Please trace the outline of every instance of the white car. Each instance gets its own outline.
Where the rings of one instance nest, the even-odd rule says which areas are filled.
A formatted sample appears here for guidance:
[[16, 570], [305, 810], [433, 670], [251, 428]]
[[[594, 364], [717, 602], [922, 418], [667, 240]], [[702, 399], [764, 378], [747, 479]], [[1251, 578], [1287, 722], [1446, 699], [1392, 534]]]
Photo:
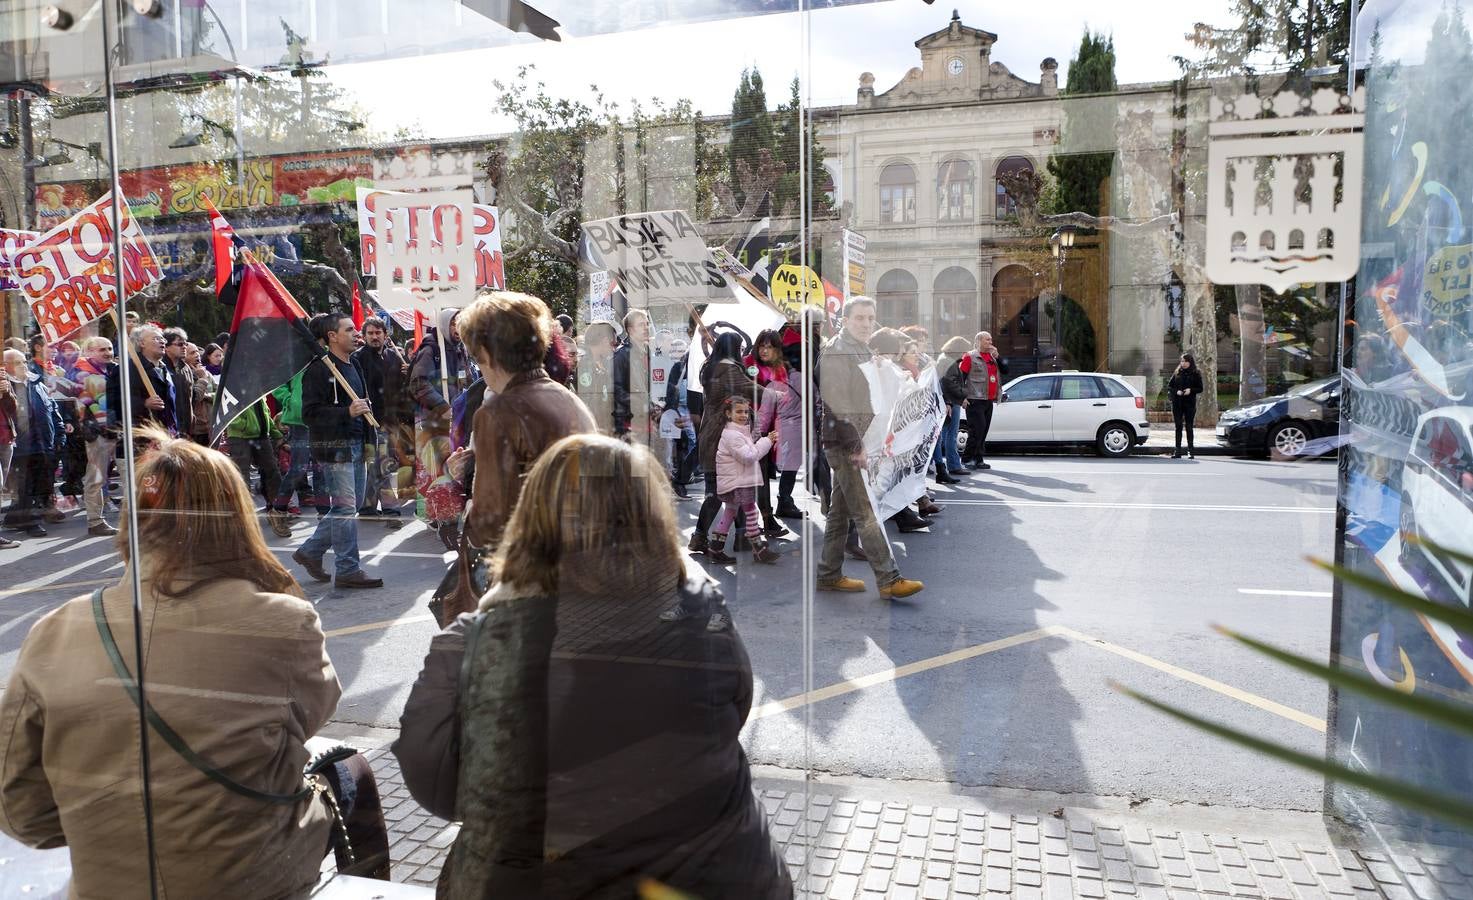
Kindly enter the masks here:
[[1105, 457], [1123, 457], [1148, 439], [1150, 431], [1143, 396], [1122, 377], [1109, 373], [1066, 372], [1023, 375], [1005, 384], [994, 407], [992, 422], [987, 437], [987, 444], [1091, 444]]
[[1403, 565], [1423, 559], [1452, 592], [1452, 599], [1468, 607], [1473, 600], [1473, 567], [1410, 538], [1421, 538], [1447, 549], [1467, 554], [1473, 553], [1473, 407], [1452, 407], [1433, 410], [1421, 416], [1403, 469], [1400, 527], [1403, 536], [1401, 554]]

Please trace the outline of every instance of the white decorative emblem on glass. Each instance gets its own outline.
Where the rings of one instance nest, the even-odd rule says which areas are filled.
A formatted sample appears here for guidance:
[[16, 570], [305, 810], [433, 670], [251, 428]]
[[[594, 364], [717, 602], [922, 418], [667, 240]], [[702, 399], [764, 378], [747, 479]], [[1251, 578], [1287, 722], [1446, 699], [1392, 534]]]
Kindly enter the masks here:
[[1208, 278], [1220, 284], [1263, 284], [1280, 293], [1301, 282], [1342, 282], [1356, 274], [1359, 261], [1363, 156], [1364, 90], [1359, 88], [1352, 97], [1325, 87], [1306, 97], [1288, 90], [1266, 99], [1252, 94], [1210, 98], [1206, 266]]

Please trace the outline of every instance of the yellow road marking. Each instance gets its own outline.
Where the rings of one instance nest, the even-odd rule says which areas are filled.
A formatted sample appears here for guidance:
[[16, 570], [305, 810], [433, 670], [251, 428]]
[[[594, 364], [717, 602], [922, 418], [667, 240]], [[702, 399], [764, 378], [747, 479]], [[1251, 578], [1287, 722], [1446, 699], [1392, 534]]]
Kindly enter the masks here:
[[800, 708], [807, 705], [908, 676], [1060, 634], [1058, 626], [1048, 626], [1039, 629], [965, 648], [897, 667], [886, 669], [781, 700], [765, 703], [753, 709], [750, 718], [757, 719]]
[[1290, 707], [1237, 688], [1227, 684], [1115, 644], [1088, 636], [1068, 628], [1059, 627], [1060, 633], [1078, 641], [1118, 655], [1188, 682], [1279, 716], [1322, 733], [1326, 731], [1327, 725], [1325, 721]]
[[430, 614], [403, 616], [398, 619], [367, 623], [324, 631], [325, 637], [335, 637], [382, 629], [386, 629], [396, 626], [434, 620], [434, 616]]

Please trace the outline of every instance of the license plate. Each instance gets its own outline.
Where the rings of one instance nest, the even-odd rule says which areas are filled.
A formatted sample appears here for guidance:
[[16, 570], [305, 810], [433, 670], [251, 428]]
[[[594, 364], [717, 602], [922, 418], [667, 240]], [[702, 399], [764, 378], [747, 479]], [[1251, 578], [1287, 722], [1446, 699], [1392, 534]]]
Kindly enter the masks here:
[[1218, 438], [1222, 438], [1226, 436], [1227, 432], [1226, 426], [1219, 425], [1216, 429], [1215, 433]]

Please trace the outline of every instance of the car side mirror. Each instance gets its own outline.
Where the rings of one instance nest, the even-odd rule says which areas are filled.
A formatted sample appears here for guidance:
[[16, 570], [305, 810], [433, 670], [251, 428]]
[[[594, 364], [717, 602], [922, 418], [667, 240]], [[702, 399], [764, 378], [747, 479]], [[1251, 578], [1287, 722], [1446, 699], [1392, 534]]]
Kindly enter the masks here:
[[999, 396], [998, 403], [1007, 402], [1008, 398], [1007, 392], [1002, 392]]

